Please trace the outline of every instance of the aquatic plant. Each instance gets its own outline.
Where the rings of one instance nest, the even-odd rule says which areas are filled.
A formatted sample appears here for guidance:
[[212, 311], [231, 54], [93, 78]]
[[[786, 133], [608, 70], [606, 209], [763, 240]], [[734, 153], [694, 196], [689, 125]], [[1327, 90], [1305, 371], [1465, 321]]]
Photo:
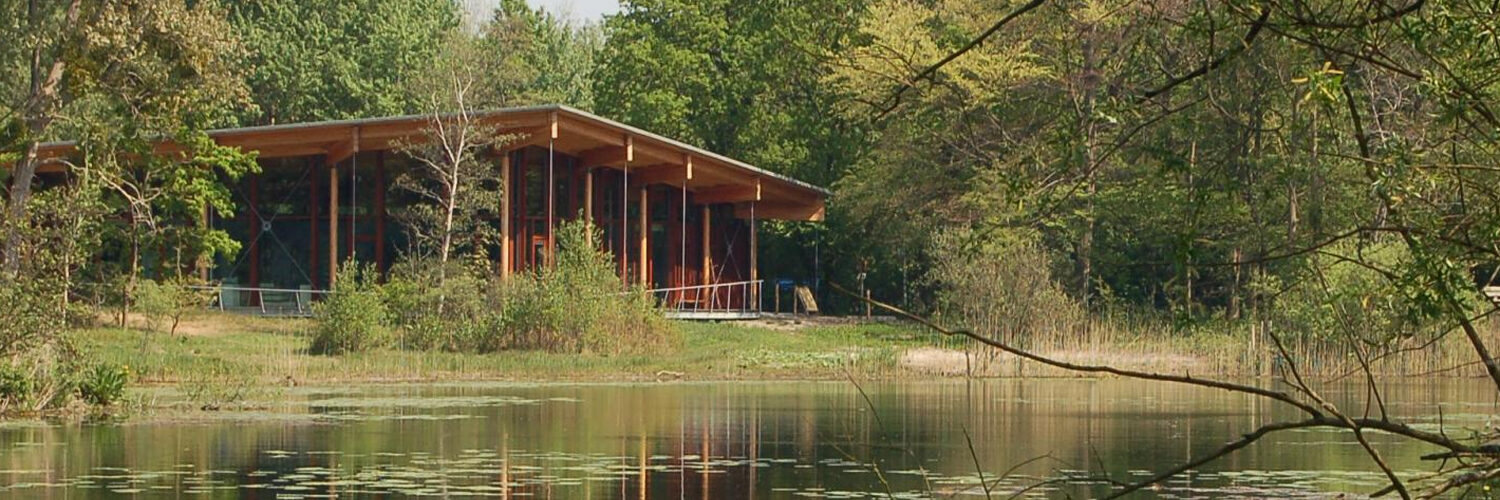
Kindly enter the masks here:
[[128, 366], [120, 366], [104, 363], [92, 366], [83, 373], [77, 384], [79, 396], [85, 401], [95, 406], [109, 406], [122, 399], [129, 374]]

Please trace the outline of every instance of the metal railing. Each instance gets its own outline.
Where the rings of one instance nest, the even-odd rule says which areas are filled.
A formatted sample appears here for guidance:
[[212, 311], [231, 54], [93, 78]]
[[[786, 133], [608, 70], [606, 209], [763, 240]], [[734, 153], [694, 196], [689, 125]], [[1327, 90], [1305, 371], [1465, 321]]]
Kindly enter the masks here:
[[668, 313], [737, 314], [757, 314], [761, 312], [760, 296], [763, 280], [755, 280], [692, 286], [653, 289], [646, 291], [657, 297], [658, 301]]
[[270, 316], [308, 316], [312, 314], [312, 303], [315, 298], [322, 298], [333, 292], [326, 290], [317, 290], [306, 287], [294, 289], [234, 286], [230, 285], [218, 286], [192, 286], [187, 288], [214, 292], [210, 307], [221, 311], [260, 314]]

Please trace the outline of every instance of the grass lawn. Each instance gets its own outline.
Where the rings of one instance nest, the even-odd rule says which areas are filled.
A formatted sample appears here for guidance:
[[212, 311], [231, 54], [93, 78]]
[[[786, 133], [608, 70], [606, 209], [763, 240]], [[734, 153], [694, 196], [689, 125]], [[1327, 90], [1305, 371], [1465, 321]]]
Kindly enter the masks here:
[[748, 324], [679, 322], [682, 337], [678, 346], [668, 351], [646, 355], [563, 354], [539, 352], [508, 352], [472, 354], [385, 349], [345, 356], [314, 356], [306, 353], [309, 320], [256, 318], [219, 314], [208, 314], [188, 320], [175, 336], [142, 328], [95, 328], [73, 332], [77, 347], [101, 361], [128, 365], [138, 384], [226, 385], [321, 384], [356, 382], [466, 380], [570, 381], [618, 381], [681, 377], [688, 380], [844, 378], [846, 370], [870, 377], [896, 373], [898, 357], [908, 348], [933, 344], [931, 335], [904, 325], [837, 323], [777, 326]]

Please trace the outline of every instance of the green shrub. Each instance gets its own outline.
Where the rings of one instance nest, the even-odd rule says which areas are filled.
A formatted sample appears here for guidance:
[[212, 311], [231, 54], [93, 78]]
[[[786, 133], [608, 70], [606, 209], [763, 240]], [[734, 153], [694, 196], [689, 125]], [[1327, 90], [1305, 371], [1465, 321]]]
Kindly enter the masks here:
[[3, 319], [0, 323], [0, 355], [11, 356], [37, 349], [56, 340], [66, 326], [66, 319], [61, 311], [61, 296], [65, 289], [60, 281], [48, 279], [0, 280], [0, 303], [4, 309]]
[[1051, 263], [1045, 250], [1038, 241], [1040, 235], [1027, 231], [1004, 232], [982, 236], [966, 229], [941, 233], [935, 238], [933, 253], [936, 257], [929, 277], [938, 288], [937, 298], [943, 314], [953, 321], [970, 327], [990, 338], [1032, 347], [1049, 346], [1067, 339], [1082, 338], [1087, 319], [1086, 311], [1078, 302], [1066, 294], [1051, 270]]
[[383, 286], [348, 268], [341, 273], [333, 295], [316, 309], [319, 320], [311, 349], [313, 353], [334, 354], [368, 349], [386, 341], [386, 326], [393, 332], [388, 344], [401, 349], [488, 353], [511, 349], [527, 349], [568, 352], [624, 353], [663, 348], [676, 344], [678, 333], [656, 308], [655, 298], [641, 290], [625, 291], [613, 269], [611, 256], [588, 246], [588, 224], [566, 221], [558, 227], [558, 253], [556, 265], [501, 281], [492, 272], [493, 264], [480, 259], [450, 262], [445, 273], [438, 263], [428, 260], [407, 261], [394, 267]]
[[381, 287], [381, 294], [392, 319], [391, 323], [397, 330], [396, 345], [402, 349], [421, 350], [471, 351], [480, 350], [476, 345], [483, 344], [491, 323], [498, 316], [489, 300], [488, 285], [492, 278], [487, 271], [488, 263], [449, 262], [445, 279], [439, 284], [438, 271], [440, 264], [435, 261], [409, 261], [393, 268], [389, 281]]
[[135, 296], [135, 309], [146, 319], [148, 329], [159, 330], [164, 324], [168, 326], [168, 332], [174, 335], [183, 318], [192, 313], [203, 309], [212, 301], [212, 292], [194, 288], [198, 283], [194, 278], [175, 278], [167, 281], [142, 280], [138, 285]]
[[122, 399], [129, 374], [128, 367], [105, 364], [97, 364], [84, 371], [77, 385], [79, 395], [82, 399], [90, 404], [98, 406], [109, 406]]
[[385, 342], [386, 333], [387, 310], [380, 294], [380, 287], [375, 283], [376, 275], [369, 266], [360, 266], [350, 262], [341, 266], [331, 294], [326, 300], [313, 306], [317, 322], [309, 350], [313, 354], [332, 355], [364, 351], [380, 346]]
[[31, 400], [35, 390], [35, 386], [28, 372], [15, 365], [6, 364], [0, 366], [0, 412], [16, 407], [21, 407]]
[[530, 276], [518, 277], [501, 289], [505, 323], [513, 347], [561, 352], [587, 352], [610, 353], [636, 352], [662, 348], [675, 344], [678, 333], [657, 309], [655, 299], [642, 290], [624, 290], [615, 272], [610, 255], [589, 246], [588, 232], [596, 230], [586, 223], [568, 221], [559, 225], [557, 233], [558, 252], [555, 265]]

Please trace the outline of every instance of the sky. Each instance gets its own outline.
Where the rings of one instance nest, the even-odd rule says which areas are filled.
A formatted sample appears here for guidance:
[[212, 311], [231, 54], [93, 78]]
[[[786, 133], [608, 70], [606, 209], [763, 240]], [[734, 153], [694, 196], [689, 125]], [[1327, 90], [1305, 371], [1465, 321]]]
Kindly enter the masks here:
[[[619, 0], [526, 0], [530, 5], [543, 7], [552, 12], [560, 14], [564, 14], [577, 20], [593, 22], [599, 22], [605, 14], [611, 14], [618, 11]], [[498, 1], [494, 0], [469, 0], [465, 2], [472, 13], [488, 13]]]

